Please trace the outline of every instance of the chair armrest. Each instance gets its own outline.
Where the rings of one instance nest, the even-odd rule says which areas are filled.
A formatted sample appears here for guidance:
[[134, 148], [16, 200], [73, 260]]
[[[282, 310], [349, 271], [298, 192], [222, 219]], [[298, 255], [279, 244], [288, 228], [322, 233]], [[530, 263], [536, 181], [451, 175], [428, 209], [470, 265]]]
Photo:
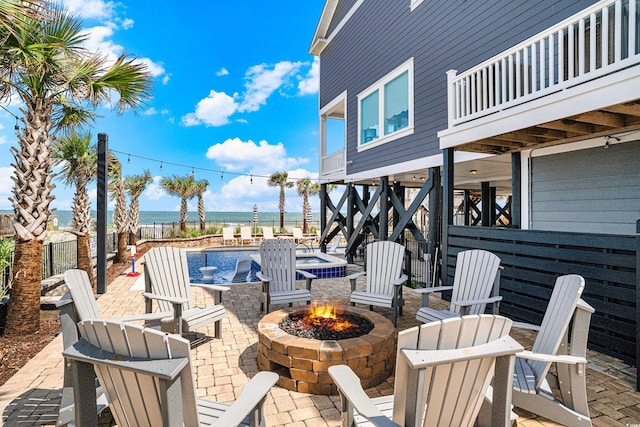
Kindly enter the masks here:
[[407, 281], [408, 277], [406, 274], [402, 274], [400, 277], [392, 281], [391, 284], [395, 286], [400, 286]]
[[512, 324], [512, 328], [518, 328], [531, 330], [536, 331], [540, 331], [540, 325], [536, 325], [528, 323], [520, 322], [513, 322]]
[[412, 291], [421, 294], [428, 294], [436, 292], [441, 292], [451, 290], [453, 289], [453, 286], [437, 286], [439, 287], [421, 288], [412, 289]]
[[121, 322], [142, 321], [148, 322], [155, 320], [160, 320], [166, 318], [173, 317], [173, 312], [153, 312], [149, 313], [139, 314], [132, 315], [122, 316], [114, 318], [108, 319]]
[[270, 282], [271, 280], [271, 278], [264, 275], [263, 275], [261, 271], [257, 271], [259, 272], [256, 272], [256, 276], [260, 281], [265, 282]]
[[358, 273], [354, 273], [348, 276], [345, 277], [350, 280], [354, 280], [362, 276], [365, 276], [366, 274], [366, 272], [356, 272]]
[[358, 413], [377, 426], [399, 426], [387, 418], [372, 402], [362, 388], [360, 380], [356, 375], [351, 368], [345, 365], [337, 365], [331, 366], [328, 370], [338, 389], [342, 398], [349, 402], [346, 404], [356, 409]]
[[172, 304], [184, 304], [189, 302], [190, 301], [186, 298], [179, 298], [160, 295], [153, 294], [151, 293], [145, 292], [142, 294], [145, 298], [149, 299], [153, 299], [166, 301], [171, 303]]
[[273, 372], [259, 372], [245, 385], [239, 397], [224, 413], [215, 423], [214, 426], [229, 426], [241, 424], [247, 415], [260, 407], [271, 388], [278, 380], [279, 376]]
[[225, 286], [208, 284], [200, 283], [190, 283], [190, 286], [197, 287], [212, 291], [218, 291], [225, 292], [230, 290], [230, 287]]
[[538, 361], [548, 363], [560, 363], [573, 365], [578, 364], [586, 364], [587, 362], [586, 358], [577, 356], [565, 355], [553, 355], [541, 353], [534, 353], [530, 351], [524, 351], [520, 352], [515, 355], [519, 358], [523, 358], [529, 360]]
[[501, 296], [497, 296], [495, 297], [491, 297], [483, 299], [469, 300], [461, 300], [453, 301], [451, 302], [455, 304], [463, 307], [467, 307], [480, 304], [488, 304], [498, 302], [502, 300], [504, 298]]
[[304, 270], [295, 270], [296, 272], [304, 276], [306, 280], [307, 279], [316, 279], [317, 277], [317, 276]]

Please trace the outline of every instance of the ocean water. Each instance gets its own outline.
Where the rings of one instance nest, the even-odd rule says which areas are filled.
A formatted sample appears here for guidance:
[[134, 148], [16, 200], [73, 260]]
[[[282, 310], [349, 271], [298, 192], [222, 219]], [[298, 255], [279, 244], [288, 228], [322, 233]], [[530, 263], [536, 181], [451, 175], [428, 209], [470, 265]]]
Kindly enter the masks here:
[[[253, 217], [253, 212], [207, 212], [206, 217], [206, 222], [214, 222], [220, 225], [224, 223], [229, 225], [244, 224], [248, 225], [252, 223]], [[180, 221], [180, 213], [176, 211], [140, 211], [140, 224], [169, 223]], [[260, 225], [279, 224], [279, 212], [258, 212], [258, 221]], [[70, 210], [57, 210], [52, 213], [58, 218], [58, 225], [61, 227], [67, 227], [72, 219], [72, 214]], [[285, 224], [302, 223], [303, 218], [302, 213], [285, 213]], [[187, 218], [187, 222], [198, 222], [199, 218], [197, 212], [189, 212]], [[107, 217], [108, 224], [112, 223], [113, 212], [109, 211]], [[313, 213], [313, 221], [317, 224], [319, 217], [319, 213]], [[4, 210], [0, 210], [0, 213], [12, 213], [12, 211]], [[92, 210], [92, 218], [96, 219], [96, 212]]]

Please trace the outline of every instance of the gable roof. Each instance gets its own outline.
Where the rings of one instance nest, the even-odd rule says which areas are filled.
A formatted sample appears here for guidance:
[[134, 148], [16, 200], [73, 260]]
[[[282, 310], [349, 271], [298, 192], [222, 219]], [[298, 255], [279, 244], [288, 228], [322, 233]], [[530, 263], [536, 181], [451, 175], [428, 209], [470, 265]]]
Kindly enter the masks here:
[[339, 0], [326, 0], [321, 16], [316, 28], [309, 51], [310, 54], [317, 56], [323, 51], [327, 43], [327, 33], [337, 7]]

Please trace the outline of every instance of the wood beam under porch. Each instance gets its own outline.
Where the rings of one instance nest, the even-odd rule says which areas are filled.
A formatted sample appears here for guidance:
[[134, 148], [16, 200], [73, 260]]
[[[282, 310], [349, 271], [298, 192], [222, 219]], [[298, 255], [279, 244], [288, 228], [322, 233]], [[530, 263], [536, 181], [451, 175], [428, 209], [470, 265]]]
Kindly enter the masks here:
[[[320, 246], [326, 251], [326, 245], [341, 231], [347, 241], [345, 253], [348, 262], [352, 262], [360, 246], [369, 239], [400, 241], [404, 236], [404, 230], [409, 231], [416, 241], [427, 243], [427, 240], [413, 220], [413, 216], [417, 211], [428, 194], [434, 202], [434, 206], [440, 204], [439, 168], [430, 168], [429, 174], [410, 206], [405, 209], [404, 196], [405, 188], [397, 183], [390, 182], [389, 177], [381, 177], [372, 195], [368, 185], [361, 185], [361, 196], [352, 182], [344, 186], [344, 191], [338, 203], [334, 205], [329, 196], [329, 187], [325, 185], [320, 188], [321, 205], [326, 207], [325, 217], [329, 216], [328, 221], [321, 220], [321, 227]], [[440, 242], [440, 236], [429, 237], [429, 242]], [[361, 215], [360, 220], [355, 224], [355, 217]], [[439, 229], [432, 227], [429, 231], [437, 230], [439, 235]], [[346, 209], [346, 216], [339, 211]], [[380, 208], [378, 212], [374, 212], [376, 207]]]

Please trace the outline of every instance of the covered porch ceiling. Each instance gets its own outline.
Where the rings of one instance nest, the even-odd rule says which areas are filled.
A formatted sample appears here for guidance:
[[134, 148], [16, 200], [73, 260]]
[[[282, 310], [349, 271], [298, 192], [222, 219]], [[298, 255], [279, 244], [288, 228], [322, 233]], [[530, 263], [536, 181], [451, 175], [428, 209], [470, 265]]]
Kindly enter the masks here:
[[473, 141], [457, 146], [456, 150], [490, 154], [502, 154], [578, 141], [600, 137], [614, 137], [618, 134], [640, 129], [640, 98], [633, 101], [616, 104], [600, 109], [578, 114], [532, 126]]

